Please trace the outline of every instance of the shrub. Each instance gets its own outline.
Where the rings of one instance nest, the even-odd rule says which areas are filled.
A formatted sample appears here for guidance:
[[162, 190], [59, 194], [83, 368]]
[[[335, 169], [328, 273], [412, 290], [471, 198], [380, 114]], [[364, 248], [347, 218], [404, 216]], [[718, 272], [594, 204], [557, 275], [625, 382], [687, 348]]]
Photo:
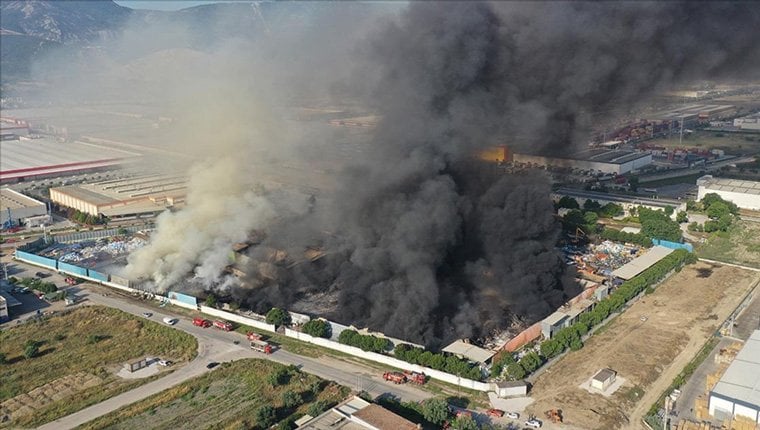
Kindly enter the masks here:
[[506, 371], [509, 379], [514, 380], [523, 379], [527, 374], [525, 370], [520, 363], [513, 363], [508, 365]]
[[272, 406], [268, 405], [264, 405], [259, 408], [256, 412], [256, 420], [260, 427], [264, 428], [268, 428], [272, 426], [276, 421], [276, 415], [275, 410]]
[[276, 326], [288, 325], [291, 323], [291, 319], [290, 314], [286, 311], [280, 308], [275, 307], [268, 312], [266, 316], [266, 321], [268, 324], [272, 324]]
[[320, 319], [310, 320], [310, 321], [303, 325], [302, 330], [305, 333], [315, 337], [330, 338], [331, 334], [331, 327], [329, 323]]
[[310, 405], [307, 411], [308, 414], [314, 417], [318, 416], [328, 408], [328, 404], [323, 400], [318, 400]]
[[302, 403], [302, 399], [300, 395], [292, 390], [289, 390], [282, 393], [282, 401], [285, 408], [290, 409], [294, 409]]
[[470, 362], [451, 355], [435, 354], [421, 348], [415, 347], [405, 344], [398, 344], [394, 350], [394, 357], [413, 364], [417, 364], [470, 379], [477, 380], [482, 380], [482, 375], [479, 367], [470, 363]]

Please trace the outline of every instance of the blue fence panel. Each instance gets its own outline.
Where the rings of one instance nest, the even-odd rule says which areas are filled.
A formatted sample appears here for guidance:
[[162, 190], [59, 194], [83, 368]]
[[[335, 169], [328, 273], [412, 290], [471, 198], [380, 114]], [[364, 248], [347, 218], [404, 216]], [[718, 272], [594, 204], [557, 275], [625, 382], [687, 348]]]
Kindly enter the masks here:
[[672, 249], [685, 249], [690, 252], [693, 252], [693, 246], [688, 243], [680, 243], [674, 242], [658, 239], [653, 239], [652, 241], [654, 245], [658, 245], [666, 247]]
[[197, 306], [197, 301], [196, 297], [177, 292], [169, 292], [168, 298], [193, 306]]
[[62, 262], [58, 261], [58, 271], [64, 271], [76, 275], [87, 276], [87, 269], [85, 268]]
[[16, 257], [22, 259], [26, 260], [39, 265], [45, 266], [52, 269], [57, 270], [57, 260], [49, 258], [40, 256], [26, 252], [18, 250], [16, 250]]
[[101, 273], [94, 270], [88, 269], [88, 276], [94, 279], [105, 282], [109, 281], [109, 278], [108, 274]]

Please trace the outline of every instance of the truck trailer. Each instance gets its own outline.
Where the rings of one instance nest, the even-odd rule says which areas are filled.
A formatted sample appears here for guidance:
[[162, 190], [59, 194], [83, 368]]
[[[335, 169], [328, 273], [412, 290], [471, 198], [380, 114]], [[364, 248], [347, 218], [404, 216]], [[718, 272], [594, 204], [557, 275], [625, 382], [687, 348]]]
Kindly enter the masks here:
[[213, 322], [213, 326], [224, 331], [231, 331], [233, 330], [233, 326], [230, 322], [222, 320], [216, 320]]
[[192, 321], [193, 325], [205, 328], [211, 327], [212, 323], [210, 320], [205, 319], [197, 317], [192, 319], [194, 320]]
[[261, 352], [265, 354], [270, 354], [274, 351], [272, 347], [268, 342], [260, 340], [254, 340], [250, 342], [250, 344], [251, 348], [256, 351]]
[[399, 372], [385, 372], [383, 375], [383, 379], [387, 381], [392, 382], [395, 384], [402, 384], [408, 381], [406, 377], [403, 373]]

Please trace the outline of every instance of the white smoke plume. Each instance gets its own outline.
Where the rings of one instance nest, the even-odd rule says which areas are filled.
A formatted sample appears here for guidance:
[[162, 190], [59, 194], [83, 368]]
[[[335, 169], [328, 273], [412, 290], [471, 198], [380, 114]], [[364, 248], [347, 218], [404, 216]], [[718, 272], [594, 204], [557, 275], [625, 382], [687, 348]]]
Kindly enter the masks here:
[[262, 228], [273, 219], [275, 211], [266, 198], [251, 191], [249, 182], [241, 181], [236, 172], [243, 172], [240, 161], [229, 158], [223, 158], [210, 163], [194, 166], [195, 173], [190, 177], [186, 208], [175, 212], [165, 212], [157, 219], [157, 228], [148, 245], [130, 255], [126, 273], [129, 277], [140, 278], [149, 277], [153, 279], [157, 288], [163, 292], [174, 283], [184, 278], [194, 270], [195, 277], [209, 285], [220, 281], [223, 268], [228, 264], [229, 251], [234, 243], [245, 240], [250, 230]]

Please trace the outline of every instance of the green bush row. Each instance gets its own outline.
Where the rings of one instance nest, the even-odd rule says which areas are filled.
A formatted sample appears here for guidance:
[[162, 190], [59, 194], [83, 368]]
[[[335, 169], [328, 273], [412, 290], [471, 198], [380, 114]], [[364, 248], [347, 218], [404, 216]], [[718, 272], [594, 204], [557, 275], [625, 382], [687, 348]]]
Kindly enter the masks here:
[[385, 352], [391, 349], [393, 345], [391, 341], [387, 339], [370, 335], [362, 335], [354, 330], [347, 329], [341, 332], [338, 339], [339, 343], [360, 348], [361, 350], [380, 353]]
[[416, 364], [462, 377], [478, 381], [482, 380], [482, 374], [478, 366], [452, 355], [445, 355], [442, 353], [433, 353], [420, 348], [405, 344], [400, 344], [395, 347], [394, 352], [395, 358], [414, 364]]

